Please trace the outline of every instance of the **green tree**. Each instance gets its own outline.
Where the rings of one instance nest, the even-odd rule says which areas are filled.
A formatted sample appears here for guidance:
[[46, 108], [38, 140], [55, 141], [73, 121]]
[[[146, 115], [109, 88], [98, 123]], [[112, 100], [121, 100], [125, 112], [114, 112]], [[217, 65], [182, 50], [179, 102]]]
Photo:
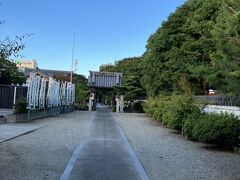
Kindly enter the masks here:
[[85, 77], [86, 76], [80, 75], [74, 75], [73, 82], [75, 85], [76, 92], [75, 97], [76, 103], [82, 104], [83, 103], [88, 101], [88, 93], [87, 80]]
[[[19, 52], [24, 48], [24, 44], [22, 42], [23, 39], [30, 35], [25, 35], [27, 36], [22, 36], [20, 37], [18, 36], [17, 35], [15, 40], [11, 40], [8, 38], [3, 39], [5, 40], [0, 40], [0, 84], [22, 84], [26, 82], [26, 78], [23, 73], [19, 72], [18, 67], [17, 69], [16, 64], [14, 61], [10, 60], [12, 56], [17, 57], [19, 56]], [[5, 21], [0, 21], [0, 25], [5, 23]]]
[[19, 71], [14, 62], [1, 58], [0, 59], [0, 84], [6, 84], [4, 85], [13, 84], [19, 84], [21, 85], [26, 82], [26, 78], [24, 74], [20, 72]]
[[177, 9], [176, 12], [170, 15], [167, 21], [163, 22], [162, 25], [149, 39], [146, 47], [147, 49], [143, 56], [142, 66], [143, 70], [143, 74], [142, 83], [147, 91], [148, 95], [153, 97], [159, 95], [160, 93], [169, 94], [176, 92], [181, 93], [181, 87], [179, 87], [179, 80], [183, 78], [190, 84], [193, 94], [205, 94], [208, 86], [207, 77], [208, 68], [211, 63], [211, 53], [216, 51], [214, 41], [212, 37], [211, 30], [213, 30], [218, 13], [220, 4], [218, 0], [189, 0], [182, 6]]
[[137, 99], [146, 95], [145, 91], [144, 90], [141, 85], [140, 81], [140, 77], [138, 76], [133, 75], [129, 75], [128, 77], [127, 75], [125, 79], [124, 77], [123, 86], [121, 87], [120, 88], [124, 95], [125, 100], [128, 101], [132, 101]]
[[115, 65], [109, 65], [102, 68], [101, 71], [110, 72], [120, 72], [124, 74], [123, 79], [122, 86], [120, 87], [115, 87], [115, 90], [116, 92], [125, 96], [125, 100], [132, 101], [138, 98], [146, 95], [146, 93], [142, 85], [141, 84], [141, 79], [143, 75], [142, 72], [141, 65], [140, 67], [141, 61], [141, 57], [133, 57], [131, 58], [126, 58], [117, 62]]
[[240, 91], [240, 0], [222, 0], [222, 5], [221, 10], [217, 19], [217, 23], [212, 33], [215, 39], [217, 50], [217, 52], [213, 54], [212, 58], [213, 60], [212, 62], [213, 70], [209, 77], [209, 80], [213, 86], [224, 93], [235, 95], [239, 95]]

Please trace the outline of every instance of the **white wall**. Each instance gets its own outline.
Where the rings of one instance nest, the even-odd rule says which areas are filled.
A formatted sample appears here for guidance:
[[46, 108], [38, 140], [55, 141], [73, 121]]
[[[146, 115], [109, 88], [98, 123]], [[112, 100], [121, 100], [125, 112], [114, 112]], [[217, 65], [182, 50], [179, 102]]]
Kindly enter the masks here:
[[204, 110], [205, 112], [210, 113], [219, 113], [224, 112], [222, 113], [226, 112], [230, 114], [231, 113], [235, 114], [236, 116], [240, 117], [240, 107], [232, 106], [227, 106], [211, 105], [207, 105]]

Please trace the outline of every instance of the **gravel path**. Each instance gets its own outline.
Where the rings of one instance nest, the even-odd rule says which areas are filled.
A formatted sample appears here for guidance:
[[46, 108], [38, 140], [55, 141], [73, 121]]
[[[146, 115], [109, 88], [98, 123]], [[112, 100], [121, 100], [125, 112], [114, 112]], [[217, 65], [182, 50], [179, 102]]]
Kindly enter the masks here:
[[59, 180], [71, 157], [73, 152], [86, 136], [86, 128], [96, 112], [85, 112], [75, 111], [75, 112], [50, 118], [47, 118], [31, 122], [29, 125], [43, 125], [45, 126], [27, 135], [21, 136], [6, 142], [0, 143], [0, 180]]
[[205, 179], [212, 180], [210, 179], [223, 180], [240, 180], [240, 155], [228, 152], [205, 149], [206, 145], [201, 143], [194, 142], [186, 140], [183, 136], [176, 134], [172, 131], [166, 128], [162, 127], [157, 123], [153, 121], [145, 114], [134, 114], [136, 113], [128, 114], [129, 113], [119, 114], [113, 113], [114, 117], [124, 132], [144, 167], [150, 179], [154, 180], [165, 179], [185, 179]]

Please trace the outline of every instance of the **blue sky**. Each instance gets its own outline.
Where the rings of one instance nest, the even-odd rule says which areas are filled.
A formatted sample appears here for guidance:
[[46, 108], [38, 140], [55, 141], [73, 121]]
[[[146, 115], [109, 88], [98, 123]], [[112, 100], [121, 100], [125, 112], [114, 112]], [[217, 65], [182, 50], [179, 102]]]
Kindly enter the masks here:
[[175, 11], [176, 7], [181, 5], [187, 0], [93, 0], [0, 0], [3, 3], [0, 6], [0, 18], [6, 20], [6, 24], [0, 26], [0, 40], [7, 36], [14, 38], [17, 35], [23, 35], [29, 33], [35, 34], [25, 40], [26, 47], [21, 54], [25, 56], [25, 59], [36, 59], [38, 63], [39, 68], [65, 70], [70, 70], [71, 66], [73, 33], [76, 32], [76, 40], [75, 59], [79, 61], [78, 70], [78, 74], [83, 74], [87, 76], [89, 70], [97, 70], [101, 64], [112, 63], [117, 60], [127, 57], [140, 56], [144, 53], [147, 40], [151, 34], [155, 32], [163, 20], [166, 20], [169, 14]]

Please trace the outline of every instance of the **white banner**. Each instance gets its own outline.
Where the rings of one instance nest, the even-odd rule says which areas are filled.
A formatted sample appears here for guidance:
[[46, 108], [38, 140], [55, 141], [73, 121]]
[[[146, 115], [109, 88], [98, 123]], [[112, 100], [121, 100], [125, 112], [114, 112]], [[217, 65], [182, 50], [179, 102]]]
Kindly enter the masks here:
[[51, 77], [49, 77], [49, 79], [44, 78], [40, 76], [35, 73], [30, 73], [30, 76], [28, 80], [27, 104], [27, 108], [33, 110], [56, 106], [66, 105], [70, 105], [74, 103], [75, 99], [75, 85], [69, 82], [63, 82], [57, 81]]

